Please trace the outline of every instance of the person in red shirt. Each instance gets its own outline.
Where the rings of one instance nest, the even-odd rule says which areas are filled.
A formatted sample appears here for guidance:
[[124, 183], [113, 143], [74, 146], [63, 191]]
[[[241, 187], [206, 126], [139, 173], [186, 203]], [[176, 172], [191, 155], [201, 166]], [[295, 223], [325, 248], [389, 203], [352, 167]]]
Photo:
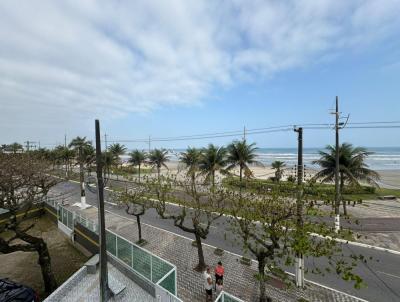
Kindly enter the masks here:
[[221, 261], [219, 261], [217, 267], [216, 265], [214, 272], [215, 270], [215, 279], [217, 285], [218, 280], [221, 280], [221, 285], [223, 284], [224, 268]]

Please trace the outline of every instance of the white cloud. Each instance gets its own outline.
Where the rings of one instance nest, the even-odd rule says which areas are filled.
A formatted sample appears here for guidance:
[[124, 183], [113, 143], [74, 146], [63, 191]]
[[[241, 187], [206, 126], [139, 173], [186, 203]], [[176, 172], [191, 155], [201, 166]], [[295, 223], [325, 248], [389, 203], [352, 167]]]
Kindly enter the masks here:
[[187, 105], [200, 102], [208, 96], [212, 88], [231, 85], [244, 79], [270, 76], [283, 71], [316, 62], [321, 58], [332, 56], [336, 52], [378, 41], [398, 30], [399, 0], [373, 1], [316, 1], [312, 0], [294, 1], [119, 1], [100, 2], [96, 1], [9, 1], [0, 2], [0, 125], [10, 130], [4, 139], [11, 139], [17, 132], [37, 124], [47, 125], [54, 129], [76, 126], [83, 118], [91, 120], [95, 116], [114, 118], [135, 112], [145, 112], [161, 106], [174, 104]]

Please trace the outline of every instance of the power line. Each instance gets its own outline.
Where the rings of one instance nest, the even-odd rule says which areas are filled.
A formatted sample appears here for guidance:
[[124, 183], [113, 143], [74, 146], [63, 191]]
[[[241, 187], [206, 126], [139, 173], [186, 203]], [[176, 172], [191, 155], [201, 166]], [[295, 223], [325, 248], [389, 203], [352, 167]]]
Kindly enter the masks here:
[[[136, 139], [121, 139], [115, 138], [106, 141], [113, 143], [142, 143], [149, 144], [149, 139], [153, 142], [168, 142], [173, 141], [196, 140], [231, 137], [235, 137], [243, 136], [243, 128], [242, 130], [228, 131], [209, 133], [177, 136]], [[296, 127], [302, 127], [308, 130], [332, 130], [334, 125], [333, 123], [302, 123], [298, 124], [289, 124], [278, 126], [263, 127], [261, 128], [246, 129], [246, 135], [266, 134], [268, 133], [292, 131]], [[396, 129], [400, 128], [400, 121], [367, 121], [363, 122], [348, 122], [345, 129]], [[60, 143], [50, 144], [52, 143], [42, 143], [41, 146], [56, 146]], [[66, 140], [64, 142], [65, 145]]]

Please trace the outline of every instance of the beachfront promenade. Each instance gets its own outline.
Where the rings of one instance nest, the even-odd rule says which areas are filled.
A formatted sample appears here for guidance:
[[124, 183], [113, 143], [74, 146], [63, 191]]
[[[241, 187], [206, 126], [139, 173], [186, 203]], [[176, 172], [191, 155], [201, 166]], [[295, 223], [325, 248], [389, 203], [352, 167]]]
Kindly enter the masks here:
[[[179, 235], [191, 238], [190, 234], [184, 233], [172, 225], [170, 221], [159, 219], [154, 211], [149, 210], [142, 219], [145, 224], [143, 228], [143, 236], [150, 242], [146, 247], [151, 251], [177, 265], [178, 269], [178, 291], [183, 300], [203, 298], [203, 293], [201, 275], [193, 271], [197, 258], [197, 253], [195, 248], [191, 246], [191, 239], [185, 239]], [[357, 268], [359, 272], [364, 278], [369, 287], [358, 291], [353, 288], [351, 284], [337, 278], [335, 274], [320, 276], [307, 275], [307, 278], [371, 301], [384, 297], [385, 301], [396, 301], [399, 294], [396, 284], [398, 280], [394, 277], [397, 273], [396, 264], [400, 263], [400, 256], [388, 254], [359, 247], [352, 246], [348, 248], [367, 257], [371, 256], [381, 261], [370, 262]], [[255, 263], [250, 267], [246, 267], [238, 262], [239, 257], [226, 252], [222, 258], [227, 268], [227, 281], [225, 289], [233, 294], [250, 300], [257, 291], [257, 287], [253, 275], [256, 271]], [[123, 209], [107, 203], [107, 220], [110, 228], [133, 241], [137, 239], [136, 225], [132, 216], [127, 216]], [[224, 241], [225, 222], [223, 218], [220, 225], [212, 228], [206, 243], [238, 254], [242, 254], [240, 246], [234, 245], [228, 240]], [[69, 192], [70, 205], [79, 195], [78, 185], [70, 182], [60, 184], [54, 189], [58, 192]], [[205, 248], [205, 253], [208, 264], [213, 265], [220, 259], [213, 254], [214, 248]], [[96, 205], [96, 196], [87, 191], [88, 204]], [[287, 292], [285, 299], [293, 299], [302, 292]], [[315, 260], [315, 265], [323, 264], [323, 259], [310, 259], [307, 263], [308, 268]], [[275, 295], [280, 292], [269, 286], [271, 296], [281, 299]], [[333, 301], [343, 301], [332, 297]], [[171, 232], [166, 232], [157, 228], [165, 229]], [[320, 289], [313, 292], [321, 294]], [[243, 284], [242, 288], [239, 284]]]

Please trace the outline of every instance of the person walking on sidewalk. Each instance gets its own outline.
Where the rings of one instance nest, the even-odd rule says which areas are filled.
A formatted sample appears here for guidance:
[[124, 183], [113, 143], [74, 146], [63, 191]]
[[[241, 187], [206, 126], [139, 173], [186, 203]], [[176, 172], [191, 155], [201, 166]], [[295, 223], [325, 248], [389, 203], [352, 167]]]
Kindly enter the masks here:
[[204, 285], [206, 293], [206, 302], [211, 302], [212, 300], [212, 286], [213, 282], [212, 280], [210, 267], [207, 266], [206, 270], [205, 270], [203, 275], [204, 281]]
[[214, 271], [215, 271], [215, 281], [217, 285], [219, 279], [220, 281], [221, 279], [221, 285], [223, 284], [224, 268], [221, 261], [219, 261], [217, 266], [216, 267]]

